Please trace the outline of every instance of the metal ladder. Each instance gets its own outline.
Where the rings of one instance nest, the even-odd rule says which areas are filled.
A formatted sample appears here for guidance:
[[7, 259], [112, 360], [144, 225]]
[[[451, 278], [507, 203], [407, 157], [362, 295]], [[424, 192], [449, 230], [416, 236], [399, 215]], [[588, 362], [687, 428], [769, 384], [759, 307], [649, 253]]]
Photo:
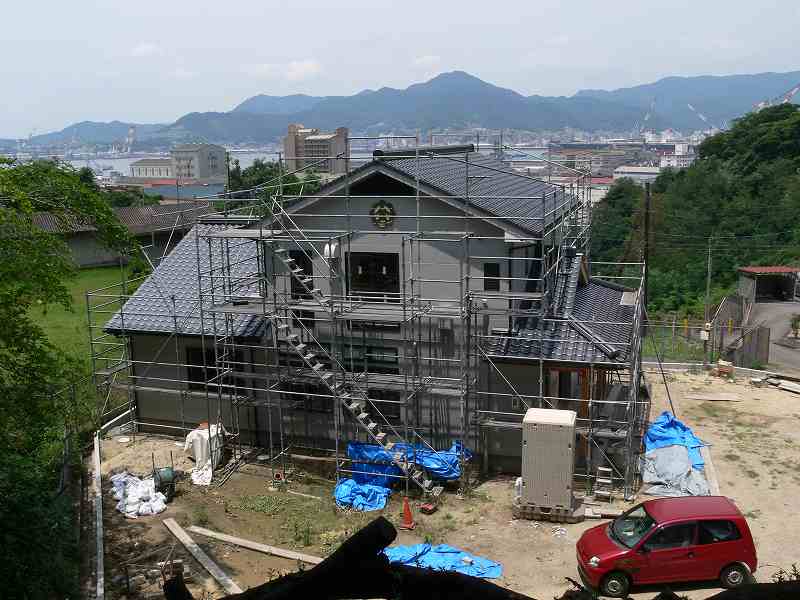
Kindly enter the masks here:
[[[287, 234], [288, 238], [287, 242], [294, 244], [301, 253], [313, 264], [314, 257], [306, 251], [306, 247], [310, 247], [314, 250], [313, 254], [321, 260], [333, 278], [339, 276], [326, 258], [319, 253], [312, 242], [306, 238], [302, 231], [285, 211], [281, 205], [273, 197], [271, 211], [273, 216], [283, 232]], [[271, 241], [266, 243], [275, 255], [287, 269], [291, 276], [299, 283], [312, 299], [324, 309], [329, 310], [330, 299], [326, 298], [319, 288], [314, 286], [313, 277], [305, 273], [304, 269], [298, 265], [295, 259], [291, 258], [289, 250], [283, 247], [275, 247], [275, 242]], [[292, 229], [300, 234], [296, 238], [292, 233]], [[288, 220], [291, 226], [288, 228], [284, 220]]]
[[608, 467], [598, 467], [595, 480], [594, 493], [595, 498], [598, 499], [602, 498], [609, 502], [611, 501], [613, 489], [612, 469]]
[[[396, 444], [402, 442], [411, 446], [389, 422], [369, 398], [367, 393], [360, 387], [342, 365], [326, 351], [302, 322], [297, 321], [309, 341], [317, 346], [310, 349], [307, 343], [301, 341], [300, 334], [293, 332], [290, 323], [294, 317], [272, 314], [270, 318], [279, 340], [285, 341], [287, 345], [303, 362], [353, 418], [358, 426], [367, 433], [373, 441], [384, 448], [390, 455], [394, 464], [429, 497], [436, 498], [442, 493], [444, 487], [435, 485], [433, 480], [427, 476], [425, 470], [414, 462], [409, 461], [405, 452], [393, 450]], [[367, 410], [369, 408], [375, 410], [380, 417], [374, 419]], [[426, 444], [433, 452], [438, 454], [435, 449]], [[331, 368], [326, 367], [325, 362], [329, 362]]]

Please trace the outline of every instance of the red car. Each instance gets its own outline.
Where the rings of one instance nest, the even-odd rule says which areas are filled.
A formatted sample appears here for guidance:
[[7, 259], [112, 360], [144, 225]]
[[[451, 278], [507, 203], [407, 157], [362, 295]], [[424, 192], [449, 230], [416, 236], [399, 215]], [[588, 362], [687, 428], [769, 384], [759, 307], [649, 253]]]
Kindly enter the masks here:
[[631, 585], [719, 580], [724, 588], [733, 588], [747, 582], [757, 567], [757, 557], [751, 533], [745, 518], [730, 499], [723, 497], [682, 497], [650, 500], [636, 506], [613, 521], [588, 529], [577, 543], [578, 568], [585, 583], [609, 597], [626, 597]]

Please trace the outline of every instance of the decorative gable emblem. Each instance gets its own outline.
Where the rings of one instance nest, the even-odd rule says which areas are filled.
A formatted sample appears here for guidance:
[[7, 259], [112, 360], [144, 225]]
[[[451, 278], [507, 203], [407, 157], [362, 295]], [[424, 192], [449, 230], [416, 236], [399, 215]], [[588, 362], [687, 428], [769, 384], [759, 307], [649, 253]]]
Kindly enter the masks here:
[[375, 225], [380, 229], [386, 229], [393, 223], [396, 213], [394, 207], [388, 202], [381, 200], [371, 208], [370, 214]]

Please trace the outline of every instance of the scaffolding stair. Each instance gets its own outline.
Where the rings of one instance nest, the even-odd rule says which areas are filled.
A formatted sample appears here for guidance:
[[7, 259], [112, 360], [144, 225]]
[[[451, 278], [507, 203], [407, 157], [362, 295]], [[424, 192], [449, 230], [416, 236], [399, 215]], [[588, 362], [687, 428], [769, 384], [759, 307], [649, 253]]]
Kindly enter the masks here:
[[596, 477], [595, 479], [594, 494], [595, 499], [603, 499], [609, 502], [612, 500], [613, 486], [613, 480], [612, 469], [608, 467], [598, 467]]
[[377, 444], [383, 447], [392, 457], [393, 463], [430, 498], [439, 498], [444, 488], [436, 484], [423, 468], [408, 459], [406, 453], [393, 450], [399, 442], [407, 443], [376, 408], [380, 418], [374, 417], [368, 409], [375, 408], [369, 399], [367, 393], [354, 382], [347, 372], [313, 337], [309, 331], [305, 330], [306, 335], [316, 347], [313, 351], [309, 350], [307, 344], [301, 341], [300, 334], [294, 333], [288, 323], [281, 321], [286, 318], [275, 315], [272, 319], [279, 336], [331, 393], [338, 403], [344, 407], [346, 412], [352, 416], [356, 424]]

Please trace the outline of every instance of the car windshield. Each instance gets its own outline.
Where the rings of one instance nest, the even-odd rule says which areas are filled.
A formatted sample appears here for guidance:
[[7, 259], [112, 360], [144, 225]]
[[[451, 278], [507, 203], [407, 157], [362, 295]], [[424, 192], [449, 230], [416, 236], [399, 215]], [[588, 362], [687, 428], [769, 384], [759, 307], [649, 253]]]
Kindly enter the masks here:
[[654, 519], [645, 511], [643, 504], [636, 507], [614, 520], [609, 529], [612, 538], [628, 548], [634, 547], [642, 538], [656, 523]]

